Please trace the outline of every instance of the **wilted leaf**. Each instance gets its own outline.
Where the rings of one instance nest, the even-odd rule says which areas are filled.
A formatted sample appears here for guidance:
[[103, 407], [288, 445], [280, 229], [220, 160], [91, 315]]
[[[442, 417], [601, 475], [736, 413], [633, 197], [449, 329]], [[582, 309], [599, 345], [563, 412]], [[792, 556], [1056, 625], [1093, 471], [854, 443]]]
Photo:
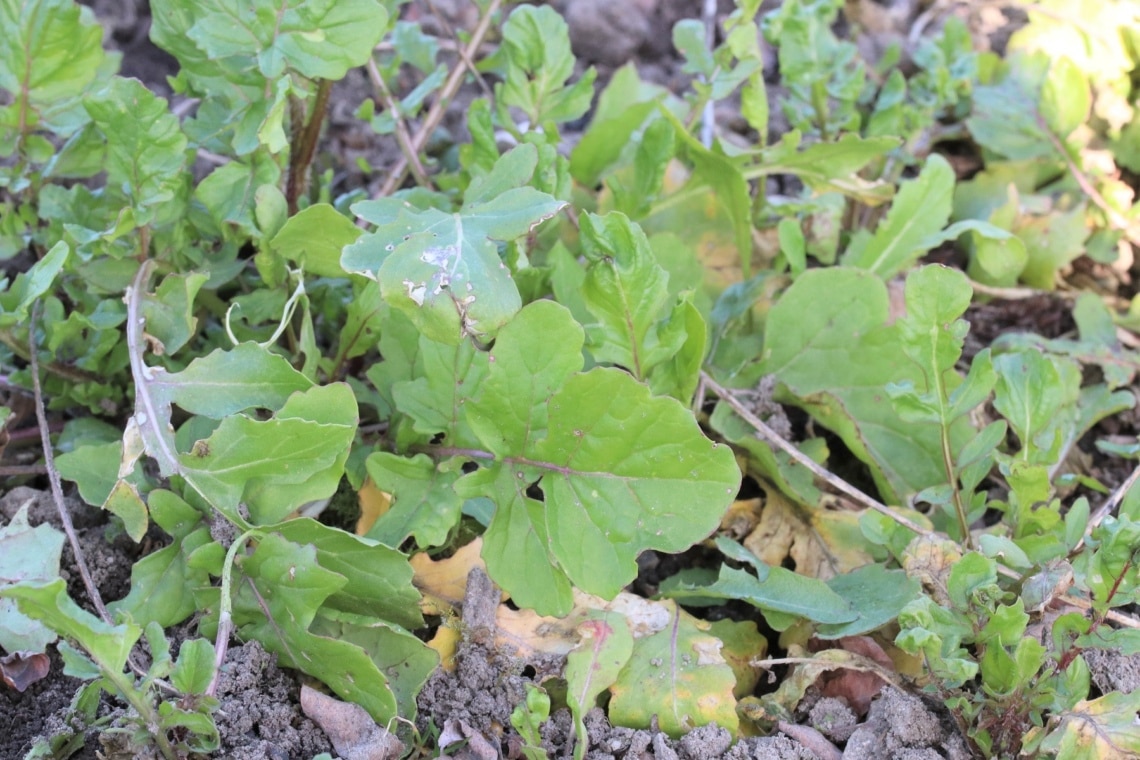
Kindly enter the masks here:
[[585, 748], [587, 739], [584, 715], [596, 705], [597, 697], [614, 683], [632, 655], [634, 641], [623, 616], [614, 612], [598, 616], [580, 624], [577, 629], [580, 640], [578, 647], [568, 654], [564, 673], [567, 683], [567, 701], [571, 710], [578, 745]]
[[1129, 694], [1114, 692], [1094, 700], [1082, 701], [1057, 717], [1048, 734], [1040, 744], [1041, 749], [1055, 753], [1056, 760], [1106, 760], [1140, 754], [1140, 719], [1136, 716], [1140, 708], [1140, 691]]
[[671, 619], [667, 628], [635, 642], [631, 658], [610, 690], [609, 716], [617, 724], [634, 728], [647, 728], [655, 715], [662, 731], [675, 737], [712, 722], [735, 734], [738, 726], [735, 698], [732, 693], [736, 678], [721, 654], [722, 643], [707, 632], [708, 624], [691, 617], [674, 604], [666, 602]]
[[305, 715], [317, 723], [329, 738], [340, 757], [352, 759], [357, 758], [375, 760], [395, 759], [401, 757], [405, 749], [397, 737], [376, 723], [362, 707], [335, 699], [303, 684], [301, 688], [300, 699], [301, 708]]
[[46, 677], [50, 670], [50, 659], [46, 654], [15, 651], [10, 654], [0, 658], [0, 679], [11, 688], [22, 693], [32, 684]]

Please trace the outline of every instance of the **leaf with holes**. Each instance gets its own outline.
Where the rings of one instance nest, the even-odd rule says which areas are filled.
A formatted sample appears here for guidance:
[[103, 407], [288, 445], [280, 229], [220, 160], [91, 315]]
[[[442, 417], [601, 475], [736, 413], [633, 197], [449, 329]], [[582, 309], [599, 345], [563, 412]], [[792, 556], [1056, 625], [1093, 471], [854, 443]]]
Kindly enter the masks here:
[[341, 260], [344, 270], [378, 279], [384, 300], [407, 315], [429, 339], [456, 345], [467, 334], [487, 341], [521, 308], [521, 297], [497, 245], [517, 239], [554, 214], [565, 204], [525, 184], [531, 179], [538, 161], [538, 150], [532, 145], [522, 145], [500, 158], [490, 174], [471, 184], [459, 212], [447, 213], [436, 208], [418, 209], [402, 199], [388, 198], [357, 203], [352, 207], [355, 214], [376, 226], [374, 231], [344, 249]]

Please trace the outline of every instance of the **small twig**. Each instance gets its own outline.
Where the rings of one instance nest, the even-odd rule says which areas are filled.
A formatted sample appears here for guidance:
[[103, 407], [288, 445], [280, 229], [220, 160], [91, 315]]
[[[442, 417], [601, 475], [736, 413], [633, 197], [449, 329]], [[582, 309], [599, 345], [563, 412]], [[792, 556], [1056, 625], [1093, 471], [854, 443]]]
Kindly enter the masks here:
[[723, 387], [703, 370], [700, 375], [706, 387], [727, 404], [766, 440], [782, 450], [826, 483], [865, 506], [886, 516], [919, 535], [930, 538], [939, 538], [938, 534], [922, 527], [908, 518], [898, 514], [882, 503], [825, 469], [775, 432], [737, 399], [734, 395]]
[[[746, 407], [730, 392], [702, 371], [701, 378], [705, 386], [726, 403], [746, 422], [754, 428], [765, 440], [781, 449], [823, 481], [865, 506], [878, 512], [923, 537], [933, 540], [950, 540], [935, 531], [927, 530], [905, 517], [890, 510], [887, 506], [841, 479], [820, 466], [775, 432]], [[1140, 621], [1110, 609], [1105, 619], [1130, 628], [1140, 628]], [[1068, 594], [1059, 597], [1059, 601], [1085, 611], [1091, 609], [1091, 602]], [[996, 571], [1008, 579], [1021, 580], [1021, 574], [999, 563]]]
[[[450, 73], [448, 78], [412, 140], [412, 148], [418, 154], [443, 117], [451, 100], [458, 90], [466, 72], [466, 66], [456, 66]], [[491, 0], [486, 12], [477, 25], [465, 50], [461, 55], [473, 59], [490, 27], [492, 19], [502, 4], [503, 0]], [[408, 170], [408, 161], [402, 156], [374, 197], [383, 197], [391, 195], [400, 187]]]
[[843, 753], [819, 731], [811, 726], [793, 724], [782, 720], [777, 722], [777, 727], [780, 732], [793, 739], [821, 760], [841, 760]]
[[380, 73], [374, 59], [369, 58], [366, 67], [369, 75], [377, 89], [385, 107], [392, 115], [395, 126], [395, 135], [403, 157], [408, 161], [411, 172], [419, 185], [428, 188], [433, 188], [432, 184], [419, 158], [418, 152], [412, 144], [410, 135], [402, 113], [392, 93]]
[[487, 98], [493, 98], [493, 91], [477, 68], [473, 58], [464, 47], [458, 35], [448, 20], [445, 14], [440, 13], [432, 0], [426, 0], [428, 7], [442, 27], [445, 33], [450, 36], [452, 40], [436, 40], [441, 48], [455, 52], [471, 74]]
[[112, 625], [112, 619], [93, 580], [68, 509], [65, 503], [59, 473], [54, 464], [54, 454], [47, 421], [39, 373], [36, 342], [36, 331], [40, 315], [41, 303], [38, 298], [33, 304], [29, 325], [29, 349], [36, 414], [40, 430], [45, 465], [54, 502], [83, 582], [90, 600], [104, 622]]
[[38, 475], [47, 474], [49, 471], [45, 465], [37, 465], [14, 465], [0, 466], [0, 477], [10, 477], [28, 475]]
[[[1089, 518], [1085, 533], [1086, 537], [1107, 517], [1118, 507], [1124, 497], [1140, 477], [1140, 465], [1139, 463], [1121, 485], [1117, 487]], [[1086, 541], [1084, 536], [1074, 548], [1073, 552], [1079, 551]]]
[[970, 279], [970, 285], [975, 292], [984, 295], [1005, 300], [1022, 300], [1044, 295], [1048, 295], [1070, 300], [1075, 299], [1077, 294], [1064, 291], [1048, 291], [1022, 287], [1000, 287], [986, 285]]

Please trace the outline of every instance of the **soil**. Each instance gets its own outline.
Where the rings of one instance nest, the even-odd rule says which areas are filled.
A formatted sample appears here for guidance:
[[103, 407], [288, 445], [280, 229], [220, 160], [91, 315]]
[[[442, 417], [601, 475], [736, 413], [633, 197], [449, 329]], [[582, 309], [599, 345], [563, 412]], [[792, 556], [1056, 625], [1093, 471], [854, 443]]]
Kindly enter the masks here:
[[[810, 691], [796, 715], [771, 737], [747, 737], [734, 744], [728, 730], [705, 725], [676, 740], [653, 728], [640, 730], [611, 726], [600, 708], [588, 713], [589, 760], [704, 759], [758, 760], [828, 758], [921, 760], [969, 758], [970, 752], [944, 708], [889, 686], [861, 713], [841, 699]], [[524, 699], [527, 684], [558, 674], [558, 661], [520, 661], [495, 648], [492, 630], [498, 595], [485, 576], [471, 577], [463, 610], [466, 633], [457, 653], [455, 672], [438, 671], [419, 695], [417, 724], [421, 737], [455, 738], [451, 755], [462, 758], [524, 757], [523, 739], [510, 727], [510, 712]], [[333, 749], [327, 736], [300, 710], [298, 674], [277, 668], [274, 657], [254, 642], [233, 641], [228, 651], [219, 691], [221, 705], [216, 715], [223, 748], [216, 756], [240, 760], [310, 758]], [[580, 66], [597, 66], [600, 85], [624, 62], [635, 59], [644, 78], [678, 89], [687, 82], [671, 43], [671, 25], [680, 18], [700, 16], [702, 0], [556, 0], [552, 3], [567, 16]], [[320, 161], [334, 172], [334, 193], [375, 189], [399, 156], [392, 140], [379, 138], [353, 114], [372, 88], [359, 69], [336, 85]], [[0, 688], [0, 759], [23, 757], [37, 739], [74, 731], [68, 708], [81, 682], [63, 675], [62, 660], [52, 651], [50, 675], [22, 692]], [[148, 41], [149, 12], [146, 0], [86, 0], [106, 28], [105, 45], [123, 53], [122, 74], [137, 77], [163, 97], [172, 97], [166, 78], [177, 71], [176, 61]], [[67, 501], [97, 585], [107, 600], [122, 598], [129, 588], [130, 568], [144, 550], [161, 548], [160, 534], [140, 545], [109, 534], [106, 515], [71, 496]], [[904, 36], [925, 5], [912, 0], [876, 2], [847, 3], [862, 10], [860, 46], [873, 55]], [[1040, 324], [1043, 315], [1068, 314], [1063, 308], [1005, 304], [978, 308], [969, 318], [995, 334], [1032, 318], [1035, 330], [1052, 335], [1069, 328], [1068, 324]], [[460, 0], [416, 0], [402, 9], [407, 18], [441, 30], [470, 28], [473, 4]], [[17, 485], [0, 498], [0, 514], [5, 524], [22, 504], [32, 499], [31, 522], [60, 523], [49, 493]], [[988, 11], [970, 11], [972, 27], [983, 41], [1000, 50], [1019, 16], [992, 6]], [[562, 708], [541, 728], [542, 748], [553, 758], [572, 757], [574, 731], [568, 709]], [[85, 746], [73, 758], [129, 757], [110, 735], [89, 729]], [[1127, 673], [1135, 688], [1137, 667], [1133, 661], [1092, 662], [1101, 689], [1124, 688], [1115, 679]], [[440, 151], [462, 138], [462, 113], [478, 89], [460, 95], [441, 128]], [[648, 556], [634, 589], [655, 589], [658, 567], [677, 569], [678, 558]], [[64, 548], [64, 573], [72, 598], [84, 605], [86, 595], [68, 548]], [[112, 722], [127, 717], [124, 707], [104, 695], [99, 714]], [[731, 0], [719, 0], [720, 14], [731, 12]], [[782, 130], [773, 110], [773, 133]], [[765, 72], [775, 75], [774, 59]]]

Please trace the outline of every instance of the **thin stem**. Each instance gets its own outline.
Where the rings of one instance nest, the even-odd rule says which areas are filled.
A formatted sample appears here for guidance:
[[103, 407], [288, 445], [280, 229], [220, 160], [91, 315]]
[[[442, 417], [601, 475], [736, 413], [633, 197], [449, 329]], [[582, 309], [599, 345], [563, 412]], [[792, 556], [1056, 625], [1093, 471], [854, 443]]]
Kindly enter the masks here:
[[309, 113], [307, 121], [292, 152], [286, 189], [286, 197], [289, 213], [296, 214], [298, 210], [298, 200], [305, 190], [307, 183], [308, 171], [314, 157], [329, 100], [332, 84], [331, 80], [321, 79], [318, 85], [316, 98]]
[[[927, 530], [907, 518], [892, 511], [886, 506], [823, 468], [777, 434], [746, 407], [731, 393], [710, 377], [706, 372], [702, 371], [701, 378], [707, 388], [726, 403], [767, 441], [782, 450], [822, 480], [866, 507], [878, 512], [923, 537], [933, 540], [942, 540], [946, 538], [936, 532]], [[1140, 621], [1110, 609], [1105, 615], [1105, 619], [1127, 627], [1140, 629]], [[1066, 595], [1059, 598], [1061, 602], [1086, 611], [1091, 609], [1091, 604], [1087, 599]], [[1001, 564], [997, 564], [997, 572], [1007, 578], [1019, 580], [1021, 576], [1015, 571]]]
[[40, 475], [49, 473], [47, 467], [43, 465], [8, 465], [6, 466], [0, 466], [0, 477], [11, 477], [29, 475]]
[[[94, 374], [55, 361], [51, 361], [41, 365], [42, 369], [46, 372], [72, 382], [78, 383], [97, 382], [103, 379]], [[27, 361], [31, 362], [31, 355], [28, 351], [27, 346], [20, 341], [10, 329], [0, 329], [0, 342], [12, 350], [14, 354]]]
[[1041, 114], [1037, 112], [1036, 116], [1038, 124], [1066, 163], [1068, 169], [1083, 192], [1105, 215], [1109, 223], [1113, 228], [1123, 232], [1128, 241], [1136, 246], [1140, 246], [1140, 231], [1135, 223], [1125, 218], [1105, 200], [1082, 169], [1075, 163], [1064, 144], [1049, 128]]
[[33, 304], [29, 325], [29, 347], [36, 415], [40, 430], [45, 464], [52, 494], [59, 516], [73, 553], [74, 558], [89, 598], [102, 620], [108, 624], [112, 623], [111, 617], [94, 582], [78, 539], [70, 513], [65, 503], [59, 473], [54, 464], [54, 454], [47, 421], [40, 379], [35, 337], [40, 315], [41, 304], [38, 298]]
[[865, 506], [886, 516], [919, 535], [930, 538], [936, 538], [937, 534], [922, 527], [908, 518], [897, 514], [888, 507], [825, 469], [775, 432], [746, 407], [731, 393], [702, 370], [701, 377], [706, 387], [727, 404], [744, 420], [756, 430], [765, 440], [781, 449], [823, 481]]
[[403, 157], [407, 160], [412, 174], [416, 181], [421, 187], [432, 188], [432, 184], [419, 158], [418, 152], [413, 145], [402, 113], [396, 100], [380, 73], [374, 59], [370, 57], [366, 65], [369, 75], [377, 89], [385, 107], [392, 115], [395, 126], [395, 135]]
[[[428, 139], [443, 117], [451, 100], [459, 89], [466, 71], [466, 66], [456, 66], [450, 73], [438, 96], [412, 140], [412, 147], [417, 154], [422, 150]], [[473, 59], [490, 27], [492, 19], [502, 5], [503, 0], [491, 0], [485, 13], [474, 30], [463, 54], [468, 59]], [[408, 170], [408, 160], [402, 157], [374, 197], [389, 196], [400, 187]]]
[[221, 578], [219, 618], [215, 641], [215, 654], [214, 671], [205, 694], [213, 697], [217, 690], [223, 663], [225, 659], [232, 630], [232, 575], [237, 553], [249, 540], [263, 537], [262, 532], [255, 530], [247, 530], [230, 545], [225, 556]]

